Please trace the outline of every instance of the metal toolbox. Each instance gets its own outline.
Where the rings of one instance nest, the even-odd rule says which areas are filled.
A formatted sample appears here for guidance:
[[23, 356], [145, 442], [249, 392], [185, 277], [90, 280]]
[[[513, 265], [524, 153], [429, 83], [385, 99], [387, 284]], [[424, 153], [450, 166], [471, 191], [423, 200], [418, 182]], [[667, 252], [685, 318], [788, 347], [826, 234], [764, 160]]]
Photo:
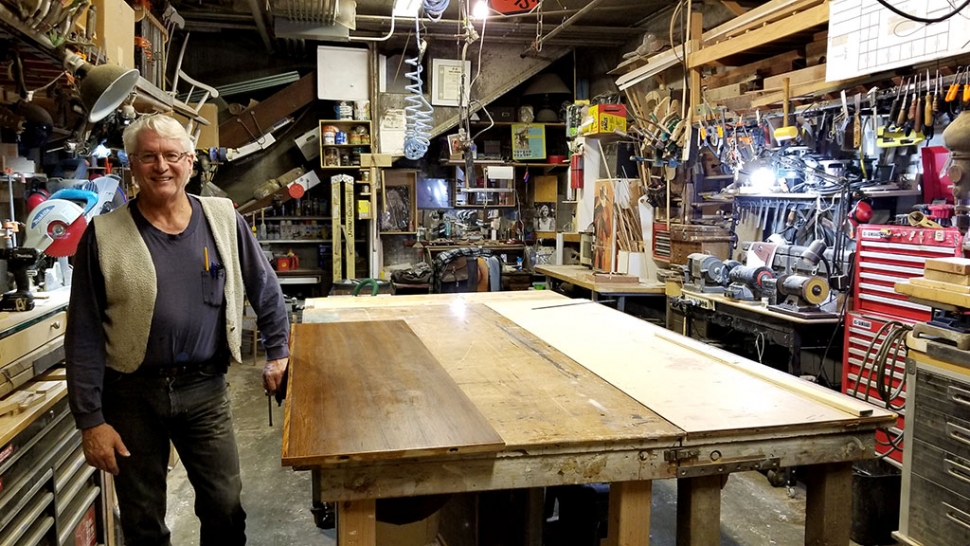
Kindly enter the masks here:
[[936, 229], [890, 225], [864, 225], [858, 230], [853, 300], [853, 310], [860, 312], [873, 312], [892, 317], [906, 318], [920, 323], [930, 319], [930, 307], [910, 302], [906, 296], [895, 291], [894, 283], [923, 275], [925, 259], [959, 256], [962, 240], [958, 230], [954, 228]]
[[[883, 344], [884, 335], [880, 336], [867, 356], [867, 351], [877, 332], [888, 322], [895, 319], [874, 314], [864, 314], [852, 311], [846, 314], [842, 367], [842, 392], [885, 408], [885, 402], [881, 399], [876, 387], [878, 377], [874, 365], [874, 358]], [[876, 451], [879, 455], [891, 450], [887, 444], [890, 440], [896, 442], [902, 437], [905, 426], [906, 411], [894, 409], [899, 415], [896, 426], [876, 433], [877, 440]], [[903, 357], [896, 358], [897, 343], [891, 347], [890, 358], [896, 367], [892, 375], [891, 385], [895, 390], [905, 378], [905, 361]], [[895, 450], [886, 460], [898, 466], [902, 465], [903, 456], [901, 450]], [[901, 407], [906, 399], [905, 388], [892, 402], [894, 407]], [[905, 355], [904, 346], [899, 354]]]
[[918, 544], [924, 546], [946, 546], [970, 544], [970, 370], [955, 363], [941, 363], [918, 351], [911, 351], [907, 375], [911, 395], [909, 411], [911, 421], [906, 433], [907, 450], [904, 456], [900, 528], [897, 537], [905, 544]]

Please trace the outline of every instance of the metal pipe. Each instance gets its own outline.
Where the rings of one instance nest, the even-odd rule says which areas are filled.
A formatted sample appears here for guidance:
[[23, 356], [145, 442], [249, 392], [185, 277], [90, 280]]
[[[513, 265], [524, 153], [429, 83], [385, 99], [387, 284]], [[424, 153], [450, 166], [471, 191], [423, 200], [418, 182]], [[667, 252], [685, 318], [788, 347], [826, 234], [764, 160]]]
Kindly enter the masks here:
[[574, 24], [597, 5], [603, 1], [601, 0], [591, 0], [587, 5], [582, 8], [575, 14], [564, 21], [557, 27], [547, 34], [546, 36], [537, 38], [535, 44], [528, 48], [523, 53], [523, 55], [528, 54], [530, 51], [537, 50], [537, 46], [541, 46], [542, 43], [558, 34], [570, 26]]
[[258, 0], [247, 0], [249, 6], [258, 31], [261, 38], [268, 53], [272, 54], [274, 49], [273, 46], [272, 41], [267, 31], [265, 19]]

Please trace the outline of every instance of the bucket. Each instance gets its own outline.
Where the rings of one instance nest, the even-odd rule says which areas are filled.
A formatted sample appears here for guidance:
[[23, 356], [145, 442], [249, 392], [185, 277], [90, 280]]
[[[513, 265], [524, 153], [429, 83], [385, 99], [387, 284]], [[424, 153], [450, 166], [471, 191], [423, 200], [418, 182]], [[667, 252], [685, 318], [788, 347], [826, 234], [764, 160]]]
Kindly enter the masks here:
[[901, 475], [898, 470], [879, 460], [858, 461], [853, 465], [852, 484], [851, 540], [863, 546], [876, 546], [896, 543], [890, 534], [898, 529], [900, 501]]

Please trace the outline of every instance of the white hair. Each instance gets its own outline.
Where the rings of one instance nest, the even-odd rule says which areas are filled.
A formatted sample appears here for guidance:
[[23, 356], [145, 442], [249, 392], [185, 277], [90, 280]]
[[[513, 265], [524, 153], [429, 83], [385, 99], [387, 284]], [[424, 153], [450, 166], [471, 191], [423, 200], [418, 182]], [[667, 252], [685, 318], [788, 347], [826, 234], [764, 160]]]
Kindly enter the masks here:
[[145, 130], [152, 130], [161, 137], [179, 141], [184, 152], [193, 153], [193, 144], [191, 138], [180, 123], [173, 118], [163, 115], [151, 115], [141, 116], [128, 126], [123, 133], [123, 141], [125, 150], [127, 154], [135, 153], [139, 150], [135, 150], [140, 133]]

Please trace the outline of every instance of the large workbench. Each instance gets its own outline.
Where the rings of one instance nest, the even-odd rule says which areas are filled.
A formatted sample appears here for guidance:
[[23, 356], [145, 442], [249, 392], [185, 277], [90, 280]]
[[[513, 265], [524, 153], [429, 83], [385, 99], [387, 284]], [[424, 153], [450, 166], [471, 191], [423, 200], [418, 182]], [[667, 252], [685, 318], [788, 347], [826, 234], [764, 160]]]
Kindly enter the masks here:
[[[722, 475], [745, 470], [807, 465], [806, 545], [848, 545], [852, 461], [873, 457], [875, 428], [895, 422], [893, 414], [716, 349], [587, 300], [570, 300], [547, 292], [320, 299], [309, 302], [302, 325], [295, 325], [283, 445], [282, 464], [312, 472], [314, 500], [337, 503], [338, 544], [375, 545], [375, 499], [443, 493], [541, 487], [580, 483], [611, 482], [609, 544], [648, 545], [652, 479], [678, 479], [678, 545], [718, 545]], [[399, 370], [382, 370], [383, 363], [367, 356], [391, 341], [357, 336], [354, 329], [374, 333], [377, 326], [400, 330], [405, 323], [436, 363], [414, 378]], [[456, 386], [456, 397], [466, 399], [466, 423], [481, 418], [477, 427], [455, 427], [460, 439], [431, 441], [450, 415], [428, 414], [427, 409], [448, 405], [436, 397], [445, 382]], [[332, 373], [343, 379], [328, 384], [318, 379]]]
[[665, 285], [659, 282], [649, 283], [636, 282], [622, 283], [611, 282], [607, 283], [597, 283], [591, 280], [592, 270], [580, 265], [538, 265], [534, 267], [535, 272], [546, 276], [549, 288], [554, 289], [562, 283], [568, 283], [588, 291], [592, 300], [597, 301], [605, 298], [616, 298], [617, 310], [624, 311], [627, 297], [657, 296], [663, 296], [665, 292]]

